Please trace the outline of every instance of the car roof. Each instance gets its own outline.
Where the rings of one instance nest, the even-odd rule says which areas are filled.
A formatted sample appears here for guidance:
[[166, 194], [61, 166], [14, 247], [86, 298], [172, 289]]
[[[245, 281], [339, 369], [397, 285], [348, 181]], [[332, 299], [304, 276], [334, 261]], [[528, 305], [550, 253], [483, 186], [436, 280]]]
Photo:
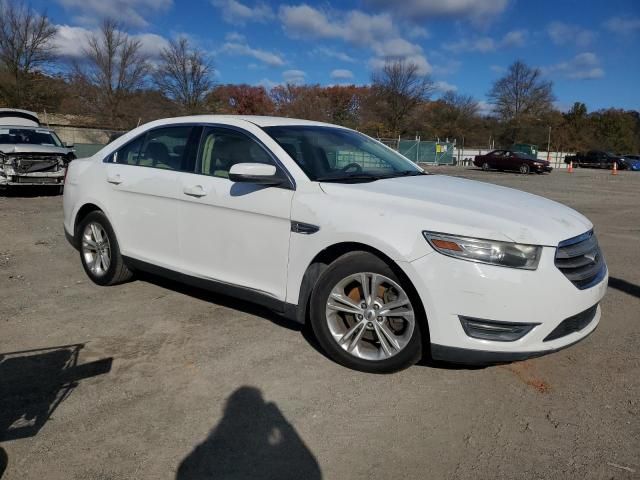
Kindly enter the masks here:
[[254, 124], [260, 127], [281, 126], [322, 126], [343, 128], [339, 126], [323, 122], [284, 117], [270, 116], [246, 115], [196, 115], [185, 117], [180, 117], [160, 119], [153, 123], [161, 124], [166, 123], [191, 122], [216, 123], [224, 123], [229, 120], [243, 120]]

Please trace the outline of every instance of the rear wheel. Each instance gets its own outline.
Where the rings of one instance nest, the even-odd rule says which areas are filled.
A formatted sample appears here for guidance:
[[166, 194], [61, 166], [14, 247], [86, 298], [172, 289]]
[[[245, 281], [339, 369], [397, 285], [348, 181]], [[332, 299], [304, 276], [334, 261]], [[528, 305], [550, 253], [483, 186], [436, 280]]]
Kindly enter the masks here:
[[94, 283], [105, 286], [122, 283], [132, 278], [132, 273], [126, 265], [120, 253], [119, 246], [112, 227], [104, 214], [99, 211], [93, 211], [82, 220], [78, 228], [81, 263], [86, 273]]
[[365, 252], [352, 252], [341, 257], [328, 267], [319, 279], [311, 297], [311, 321], [313, 330], [320, 344], [330, 357], [339, 363], [353, 369], [376, 373], [385, 373], [407, 368], [418, 361], [422, 354], [421, 320], [422, 316], [419, 304], [407, 286], [384, 261], [372, 254]]

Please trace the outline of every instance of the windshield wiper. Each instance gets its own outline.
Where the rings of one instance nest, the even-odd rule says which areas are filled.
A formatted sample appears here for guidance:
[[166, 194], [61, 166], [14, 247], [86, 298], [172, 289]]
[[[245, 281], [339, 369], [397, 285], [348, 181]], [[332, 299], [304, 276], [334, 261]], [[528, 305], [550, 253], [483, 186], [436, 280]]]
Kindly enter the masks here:
[[316, 181], [323, 182], [370, 182], [378, 180], [385, 177], [370, 174], [358, 173], [352, 174], [335, 176], [337, 175], [331, 175], [323, 176], [316, 178]]

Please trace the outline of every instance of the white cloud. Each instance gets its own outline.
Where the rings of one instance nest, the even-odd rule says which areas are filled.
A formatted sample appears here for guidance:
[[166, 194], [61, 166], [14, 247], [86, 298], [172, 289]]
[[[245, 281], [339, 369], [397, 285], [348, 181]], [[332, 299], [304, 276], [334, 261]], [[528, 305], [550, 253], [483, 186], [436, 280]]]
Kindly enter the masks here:
[[325, 47], [316, 47], [309, 53], [313, 56], [319, 55], [337, 59], [346, 62], [351, 63], [355, 62], [355, 59], [347, 54], [341, 51], [335, 50]]
[[445, 81], [436, 81], [438, 82], [434, 82], [434, 86], [435, 90], [441, 93], [443, 93], [457, 91], [457, 87]]
[[553, 42], [557, 45], [574, 44], [579, 47], [583, 47], [587, 46], [593, 42], [596, 36], [596, 33], [590, 30], [582, 28], [576, 25], [569, 24], [558, 21], [554, 21], [549, 24], [546, 29], [547, 33]]
[[434, 75], [439, 76], [446, 76], [451, 75], [457, 72], [460, 68], [462, 64], [460, 61], [452, 59], [442, 59], [443, 61], [439, 63], [433, 65], [432, 71]]
[[428, 30], [423, 27], [417, 26], [413, 26], [408, 29], [407, 34], [410, 38], [414, 38], [415, 39], [420, 38], [424, 38], [425, 39], [430, 37], [431, 36]]
[[106, 18], [112, 19], [127, 25], [137, 27], [145, 27], [149, 25], [148, 19], [150, 12], [157, 13], [166, 12], [173, 4], [173, 0], [57, 0], [59, 4], [74, 14], [73, 18], [79, 23], [86, 25], [94, 25]]
[[509, 32], [505, 35], [500, 43], [500, 47], [508, 48], [515, 47], [521, 47], [525, 44], [528, 33], [526, 30], [514, 30]]
[[262, 78], [256, 85], [261, 86], [268, 90], [269, 90], [276, 86], [281, 85], [282, 85], [282, 82], [276, 82], [271, 80], [267, 78]]
[[493, 114], [493, 105], [481, 100], [482, 101], [478, 101], [478, 111], [479, 115], [484, 116], [489, 116]]
[[310, 39], [337, 39], [361, 47], [370, 47], [376, 56], [369, 61], [370, 67], [375, 70], [381, 68], [387, 60], [403, 60], [416, 64], [421, 75], [429, 74], [432, 68], [424, 55], [421, 47], [402, 38], [398, 32], [389, 13], [372, 15], [356, 10], [343, 12], [334, 10], [330, 12], [325, 12], [305, 4], [294, 6], [282, 6], [279, 11], [279, 15], [286, 33], [293, 38]]
[[492, 65], [489, 67], [492, 72], [500, 74], [506, 72], [506, 68], [502, 66], [498, 65]]
[[404, 62], [415, 64], [417, 67], [417, 73], [420, 75], [429, 75], [433, 69], [424, 56], [420, 55], [413, 55], [400, 58], [393, 58], [389, 57], [385, 58], [376, 57], [369, 60], [369, 65], [372, 70], [381, 70], [385, 65], [388, 61], [401, 60], [406, 61]]
[[337, 13], [331, 16], [322, 11], [305, 4], [295, 6], [284, 6], [280, 7], [279, 15], [286, 33], [295, 38], [314, 39], [341, 39], [353, 44], [362, 46], [389, 36], [395, 31], [391, 17], [387, 14], [372, 15], [356, 10]]
[[566, 78], [583, 80], [586, 79], [596, 79], [604, 76], [604, 70], [601, 68], [599, 59], [596, 54], [590, 52], [586, 52], [577, 55], [569, 61], [561, 62], [557, 64], [542, 68], [543, 73], [547, 75], [560, 75]]
[[[92, 30], [81, 27], [74, 27], [66, 25], [57, 25], [58, 30], [53, 42], [55, 48], [58, 55], [62, 57], [73, 59], [81, 59], [84, 55], [84, 49], [87, 47], [89, 38], [93, 35], [100, 35], [97, 29]], [[148, 33], [129, 35], [129, 38], [140, 42], [140, 52], [151, 59], [157, 59], [163, 49], [169, 46], [168, 40], [159, 35]]]
[[92, 33], [92, 31], [82, 27], [74, 27], [66, 25], [57, 25], [58, 30], [53, 42], [57, 54], [66, 58], [78, 58], [83, 56], [83, 49], [86, 45], [88, 39]]
[[246, 41], [246, 37], [238, 32], [232, 31], [233, 32], [228, 32], [225, 36], [225, 40], [229, 42], [244, 42]]
[[614, 33], [622, 34], [626, 35], [635, 33], [636, 31], [640, 30], [640, 18], [636, 17], [626, 17], [616, 16], [608, 19], [604, 24], [605, 28], [609, 30]]
[[223, 20], [230, 24], [241, 25], [251, 22], [255, 22], [264, 23], [276, 17], [269, 5], [261, 2], [252, 7], [246, 5], [236, 0], [211, 0], [211, 4], [220, 10]]
[[284, 59], [278, 54], [264, 50], [250, 47], [247, 43], [233, 42], [227, 42], [221, 47], [220, 52], [231, 55], [249, 56], [272, 67], [277, 67], [285, 65]]
[[282, 76], [285, 83], [290, 84], [297, 84], [295, 85], [303, 84], [305, 81], [306, 73], [301, 70], [294, 69], [290, 70], [287, 70], [282, 73]]
[[488, 53], [499, 49], [506, 48], [522, 47], [526, 42], [528, 35], [527, 30], [514, 30], [508, 32], [499, 40], [495, 40], [490, 37], [484, 36], [469, 38], [463, 38], [457, 41], [444, 44], [443, 48], [454, 53], [469, 52]]
[[330, 74], [331, 79], [334, 80], [338, 81], [343, 80], [350, 80], [354, 78], [354, 77], [353, 73], [349, 70], [345, 69], [334, 69]]
[[[401, 0], [403, 1], [394, 2], [393, 7], [399, 14], [411, 19], [418, 21], [432, 18], [445, 17], [457, 19], [468, 19], [475, 23], [480, 24], [485, 23], [503, 12], [508, 6], [509, 0]], [[388, 0], [366, 0], [368, 4], [379, 8], [386, 9], [390, 7]]]
[[161, 51], [169, 46], [169, 41], [162, 36], [150, 33], [142, 33], [144, 34], [131, 35], [130, 37], [139, 41], [141, 45], [140, 52], [153, 60], [159, 58]]

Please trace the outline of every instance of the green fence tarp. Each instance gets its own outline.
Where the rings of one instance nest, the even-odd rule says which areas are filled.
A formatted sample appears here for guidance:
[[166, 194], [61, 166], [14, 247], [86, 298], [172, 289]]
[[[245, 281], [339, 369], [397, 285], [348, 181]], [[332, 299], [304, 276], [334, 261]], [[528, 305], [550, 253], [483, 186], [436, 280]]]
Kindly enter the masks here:
[[455, 147], [453, 143], [429, 141], [409, 140], [399, 140], [398, 151], [404, 156], [414, 162], [437, 164], [443, 164], [450, 165], [454, 163], [453, 151]]
[[102, 144], [90, 144], [76, 143], [73, 148], [74, 148], [75, 152], [77, 158], [83, 158], [90, 157], [101, 149], [106, 145]]

